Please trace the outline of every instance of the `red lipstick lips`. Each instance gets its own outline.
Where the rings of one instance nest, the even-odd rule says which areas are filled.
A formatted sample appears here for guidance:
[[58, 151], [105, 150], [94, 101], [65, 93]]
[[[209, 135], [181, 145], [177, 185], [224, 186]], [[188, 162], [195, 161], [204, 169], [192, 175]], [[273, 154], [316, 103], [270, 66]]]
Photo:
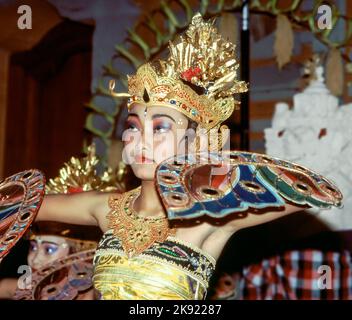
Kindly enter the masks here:
[[149, 164], [153, 163], [153, 160], [144, 156], [145, 155], [136, 155], [135, 157], [136, 163], [142, 163]]

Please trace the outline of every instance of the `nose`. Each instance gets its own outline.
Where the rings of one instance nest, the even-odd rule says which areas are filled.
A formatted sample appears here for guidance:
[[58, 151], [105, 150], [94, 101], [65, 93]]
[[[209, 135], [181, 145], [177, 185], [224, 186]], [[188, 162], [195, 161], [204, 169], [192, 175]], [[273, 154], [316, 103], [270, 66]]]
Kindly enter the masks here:
[[32, 266], [30, 266], [34, 269], [38, 269], [43, 265], [45, 260], [44, 261], [43, 256], [39, 251], [37, 252], [36, 252], [32, 260]]
[[149, 151], [153, 150], [153, 130], [152, 121], [147, 119], [146, 119], [144, 123], [144, 124], [140, 141], [139, 142], [139, 150], [145, 152], [151, 152]]

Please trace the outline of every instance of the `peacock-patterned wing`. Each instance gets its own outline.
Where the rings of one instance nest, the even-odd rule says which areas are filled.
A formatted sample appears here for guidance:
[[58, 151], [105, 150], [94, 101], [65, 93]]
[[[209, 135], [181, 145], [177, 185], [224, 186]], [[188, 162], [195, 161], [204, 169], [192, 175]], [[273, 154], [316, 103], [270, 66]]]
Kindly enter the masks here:
[[8, 253], [15, 244], [20, 240], [35, 218], [44, 196], [45, 186], [45, 178], [42, 172], [34, 169], [17, 173], [7, 178], [0, 182], [0, 262]]
[[249, 209], [283, 208], [287, 202], [304, 207], [329, 208], [333, 206], [341, 207], [342, 203], [342, 195], [338, 188], [329, 180], [307, 168], [294, 163], [265, 155], [255, 153], [236, 151], [229, 151], [220, 153], [202, 153], [194, 155], [179, 155], [165, 161], [158, 166], [156, 174], [156, 182], [157, 188], [168, 214], [169, 219], [193, 218], [206, 215], [216, 218], [220, 218], [235, 213], [238, 217], [245, 216]]

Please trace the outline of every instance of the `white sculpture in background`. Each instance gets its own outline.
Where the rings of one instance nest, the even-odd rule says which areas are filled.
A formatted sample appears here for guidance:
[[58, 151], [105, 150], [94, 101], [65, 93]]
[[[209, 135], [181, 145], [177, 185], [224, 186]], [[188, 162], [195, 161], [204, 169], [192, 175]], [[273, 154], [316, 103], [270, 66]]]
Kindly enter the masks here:
[[352, 104], [338, 106], [338, 99], [329, 92], [324, 83], [324, 68], [315, 60], [314, 73], [307, 88], [302, 92], [294, 95], [293, 100], [294, 104], [291, 110], [286, 102], [276, 104], [271, 128], [265, 129], [266, 150], [267, 154], [296, 162], [314, 170], [331, 179], [340, 189], [344, 196], [344, 209], [318, 210], [309, 210], [314, 213], [333, 230], [341, 230], [352, 229]]

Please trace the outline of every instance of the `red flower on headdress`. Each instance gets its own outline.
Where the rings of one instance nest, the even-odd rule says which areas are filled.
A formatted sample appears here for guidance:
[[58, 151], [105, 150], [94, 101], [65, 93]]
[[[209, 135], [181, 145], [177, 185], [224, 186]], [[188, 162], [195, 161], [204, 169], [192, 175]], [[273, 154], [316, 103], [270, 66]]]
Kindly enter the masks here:
[[68, 193], [79, 193], [84, 191], [82, 187], [69, 187], [68, 189]]
[[181, 78], [189, 82], [191, 82], [192, 78], [194, 77], [198, 77], [201, 73], [201, 69], [198, 67], [192, 67], [181, 73]]

